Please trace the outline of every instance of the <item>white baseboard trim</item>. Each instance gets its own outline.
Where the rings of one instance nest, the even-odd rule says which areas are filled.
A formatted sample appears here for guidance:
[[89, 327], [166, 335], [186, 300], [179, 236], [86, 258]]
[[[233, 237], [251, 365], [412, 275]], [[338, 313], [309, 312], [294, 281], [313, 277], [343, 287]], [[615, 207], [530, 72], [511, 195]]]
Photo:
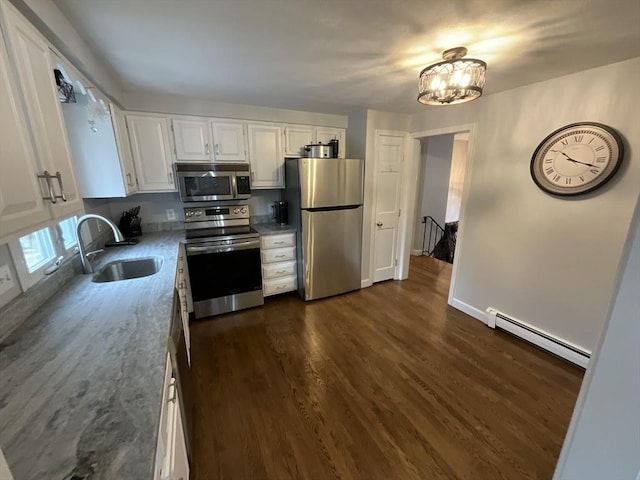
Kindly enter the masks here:
[[410, 254], [414, 256], [421, 256], [422, 254], [422, 250], [418, 249], [411, 249]]
[[372, 286], [373, 284], [373, 282], [369, 279], [365, 279], [361, 280], [361, 288], [367, 288]]
[[459, 310], [469, 315], [487, 325], [487, 320], [485, 312], [474, 307], [459, 300], [454, 298], [450, 305]]
[[491, 307], [486, 310], [487, 323], [490, 327], [502, 329], [524, 340], [586, 369], [589, 363], [591, 352], [579, 346], [539, 328], [517, 319], [508, 316]]

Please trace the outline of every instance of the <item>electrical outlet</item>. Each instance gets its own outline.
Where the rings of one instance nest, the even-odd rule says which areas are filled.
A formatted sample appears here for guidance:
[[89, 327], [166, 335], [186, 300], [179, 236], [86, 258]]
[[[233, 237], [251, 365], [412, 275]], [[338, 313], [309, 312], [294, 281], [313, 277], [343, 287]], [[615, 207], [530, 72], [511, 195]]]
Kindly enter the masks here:
[[176, 219], [176, 214], [174, 209], [168, 209], [166, 210], [167, 218], [170, 221], [175, 221]]
[[11, 271], [8, 265], [4, 265], [0, 267], [0, 295], [8, 291], [15, 286], [15, 284], [11, 274]]

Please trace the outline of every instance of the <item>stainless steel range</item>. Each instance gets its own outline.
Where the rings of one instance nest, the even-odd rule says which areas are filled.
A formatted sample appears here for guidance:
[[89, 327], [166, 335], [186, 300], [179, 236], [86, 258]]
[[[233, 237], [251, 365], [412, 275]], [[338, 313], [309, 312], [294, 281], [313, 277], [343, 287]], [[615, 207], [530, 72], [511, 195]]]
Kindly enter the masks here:
[[262, 289], [260, 246], [259, 234], [249, 226], [249, 205], [217, 205], [184, 208], [186, 236], [185, 248], [187, 261], [188, 274], [195, 318], [201, 318], [265, 304]]

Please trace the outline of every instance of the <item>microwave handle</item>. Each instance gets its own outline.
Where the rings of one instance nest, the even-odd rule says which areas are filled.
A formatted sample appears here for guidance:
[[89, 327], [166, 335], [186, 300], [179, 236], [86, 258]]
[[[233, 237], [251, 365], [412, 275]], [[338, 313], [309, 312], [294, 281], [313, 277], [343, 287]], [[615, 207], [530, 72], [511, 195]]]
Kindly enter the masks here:
[[232, 189], [232, 195], [234, 199], [238, 198], [237, 180], [236, 175], [237, 174], [233, 174], [231, 177]]

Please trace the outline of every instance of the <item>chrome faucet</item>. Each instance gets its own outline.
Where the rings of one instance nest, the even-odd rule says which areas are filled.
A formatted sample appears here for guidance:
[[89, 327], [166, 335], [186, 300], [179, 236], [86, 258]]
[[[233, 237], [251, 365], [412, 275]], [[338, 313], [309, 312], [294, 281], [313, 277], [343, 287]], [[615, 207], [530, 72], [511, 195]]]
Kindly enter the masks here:
[[124, 241], [124, 237], [116, 225], [112, 221], [105, 217], [95, 214], [86, 214], [78, 219], [76, 229], [77, 241], [84, 274], [93, 273], [93, 268], [89, 259], [88, 256], [93, 253], [98, 253], [96, 252], [91, 252], [85, 253], [82, 241], [81, 230], [83, 224], [86, 220], [93, 219], [100, 220], [104, 222], [112, 229], [115, 241], [118, 242]]

